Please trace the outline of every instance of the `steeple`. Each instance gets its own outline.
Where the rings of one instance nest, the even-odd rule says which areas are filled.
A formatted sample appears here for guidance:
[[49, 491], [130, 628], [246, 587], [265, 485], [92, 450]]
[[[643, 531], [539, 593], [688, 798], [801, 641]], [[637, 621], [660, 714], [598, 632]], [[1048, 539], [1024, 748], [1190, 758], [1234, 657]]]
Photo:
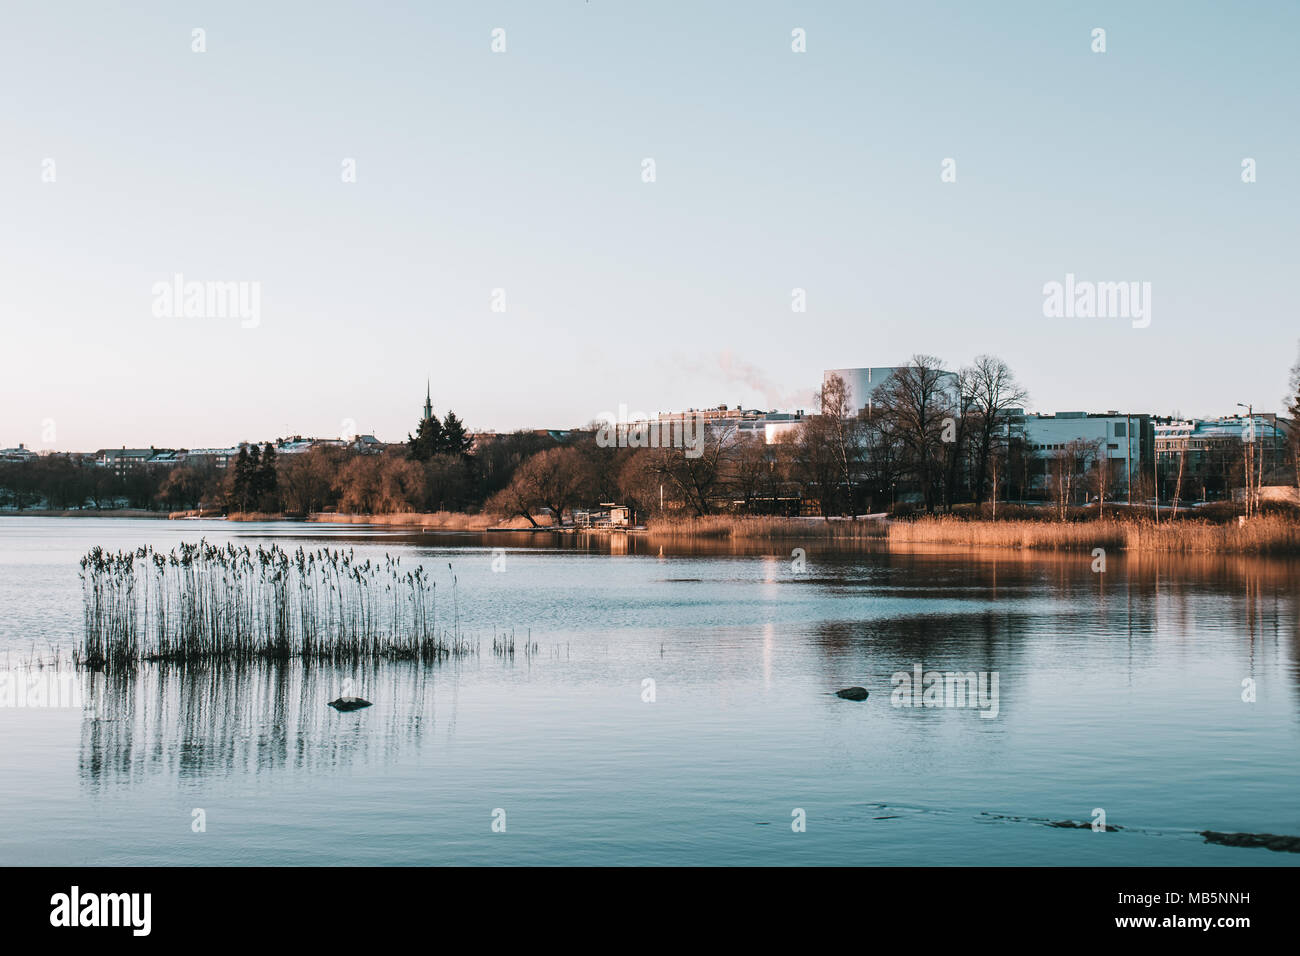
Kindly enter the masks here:
[[433, 417], [433, 414], [431, 400], [431, 380], [430, 380], [427, 387], [426, 401], [422, 420], [427, 420]]

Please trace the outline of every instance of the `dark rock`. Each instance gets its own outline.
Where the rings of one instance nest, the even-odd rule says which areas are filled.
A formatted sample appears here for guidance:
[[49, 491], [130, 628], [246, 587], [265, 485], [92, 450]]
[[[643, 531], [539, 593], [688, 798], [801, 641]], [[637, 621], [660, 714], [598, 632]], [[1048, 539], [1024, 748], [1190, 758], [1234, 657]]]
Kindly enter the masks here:
[[343, 696], [333, 701], [329, 701], [328, 705], [340, 711], [352, 711], [372, 706], [371, 702], [355, 696]]
[[869, 692], [864, 688], [855, 686], [843, 689], [836, 692], [836, 696], [845, 699], [859, 701], [867, 699]]
[[[1067, 820], [1048, 822], [1046, 825], [1057, 828], [1088, 829], [1093, 829], [1093, 824], [1089, 822], [1083, 822]], [[1122, 829], [1122, 827], [1110, 824], [1106, 824], [1096, 829], [1100, 831], [1109, 832], [1116, 832]]]
[[1262, 833], [1229, 833], [1213, 831], [1199, 831], [1200, 835], [1209, 843], [1242, 848], [1263, 848], [1276, 852], [1300, 853], [1300, 837]]

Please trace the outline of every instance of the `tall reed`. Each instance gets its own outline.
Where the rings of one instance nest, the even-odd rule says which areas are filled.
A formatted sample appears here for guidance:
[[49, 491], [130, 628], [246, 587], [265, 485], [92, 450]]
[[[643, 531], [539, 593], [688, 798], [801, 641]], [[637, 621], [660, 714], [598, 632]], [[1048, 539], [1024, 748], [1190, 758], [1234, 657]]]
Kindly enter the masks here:
[[855, 540], [882, 538], [887, 535], [887, 522], [878, 519], [862, 518], [855, 520], [766, 516], [715, 515], [711, 516], [680, 518], [655, 518], [648, 523], [649, 536], [695, 538], [744, 539], [788, 538], [795, 539], [826, 538]]
[[1133, 552], [1210, 552], [1272, 554], [1300, 554], [1300, 522], [1284, 516], [1264, 515], [1242, 523], [1219, 524], [1197, 519], [1155, 522], [1147, 518], [1097, 520], [1074, 522], [968, 520], [944, 516], [889, 523], [888, 538], [891, 543], [948, 544], [978, 547], [1069, 550], [1111, 547]]
[[163, 553], [147, 547], [112, 554], [96, 546], [80, 561], [84, 603], [84, 638], [76, 660], [84, 666], [105, 667], [144, 661], [253, 660], [301, 659], [335, 661], [381, 658], [432, 660], [477, 653], [477, 644], [456, 631], [440, 633], [436, 626], [436, 586], [422, 566], [404, 571], [399, 557], [359, 561], [353, 551], [322, 549], [289, 552], [275, 545], [257, 547], [215, 546], [202, 541]]

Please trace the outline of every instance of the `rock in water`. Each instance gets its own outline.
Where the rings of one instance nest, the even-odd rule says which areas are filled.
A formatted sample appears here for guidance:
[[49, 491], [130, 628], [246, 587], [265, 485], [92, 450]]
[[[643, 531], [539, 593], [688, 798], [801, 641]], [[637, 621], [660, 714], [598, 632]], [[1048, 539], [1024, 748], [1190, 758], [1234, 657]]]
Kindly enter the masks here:
[[1262, 833], [1232, 833], [1212, 831], [1200, 831], [1206, 842], [1227, 846], [1249, 848], [1263, 848], [1277, 852], [1300, 853], [1300, 837]]
[[329, 702], [328, 705], [340, 711], [352, 711], [372, 706], [371, 702], [355, 696], [342, 696], [337, 699]]
[[836, 692], [836, 696], [850, 700], [859, 701], [867, 699], [869, 693], [865, 688], [856, 686], [843, 689]]

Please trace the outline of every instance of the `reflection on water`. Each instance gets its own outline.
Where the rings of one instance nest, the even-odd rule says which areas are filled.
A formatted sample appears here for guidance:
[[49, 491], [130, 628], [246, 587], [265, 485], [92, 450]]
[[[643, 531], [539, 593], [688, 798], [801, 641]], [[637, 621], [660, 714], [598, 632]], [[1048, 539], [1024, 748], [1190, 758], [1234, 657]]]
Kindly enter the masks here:
[[[1217, 555], [1109, 555], [1105, 574], [1092, 573], [1092, 555], [785, 541], [657, 540], [634, 536], [415, 534], [291, 526], [219, 525], [199, 530], [212, 541], [349, 544], [361, 554], [403, 551], [403, 561], [458, 575], [461, 628], [483, 638], [482, 657], [434, 665], [382, 661], [348, 669], [306, 664], [143, 666], [132, 672], [85, 674], [85, 712], [0, 712], [0, 860], [132, 862], [326, 862], [342, 848], [356, 862], [769, 863], [879, 862], [1294, 865], [1298, 854], [1205, 843], [1200, 831], [1300, 834], [1300, 629], [1300, 561]], [[0, 657], [73, 644], [81, 625], [76, 560], [88, 547], [171, 546], [196, 530], [169, 522], [51, 521], [0, 525]], [[891, 677], [917, 669], [999, 675], [997, 718], [969, 709], [892, 707]], [[537, 653], [503, 658], [486, 652], [493, 634], [512, 630]], [[1098, 806], [1120, 830], [1112, 839], [1054, 823], [1087, 820]], [[342, 714], [327, 706], [347, 681], [374, 707]], [[792, 843], [781, 825], [795, 806], [808, 810], [809, 829]], [[206, 806], [211, 824], [202, 843], [189, 838], [189, 811]], [[492, 840], [489, 813], [508, 807], [512, 838]], [[870, 689], [866, 701], [839, 700], [833, 692], [854, 685]], [[493, 572], [493, 548], [507, 549], [506, 573]], [[642, 700], [645, 679], [654, 680], [656, 702]], [[1048, 822], [988, 827], [989, 819]]]
[[[205, 665], [149, 664], [130, 671], [83, 674], [85, 711], [82, 723], [79, 769], [83, 782], [90, 787], [127, 786], [151, 775], [172, 775], [182, 778], [282, 770], [314, 772], [394, 760], [419, 745], [420, 735], [434, 727], [434, 686], [443, 671], [413, 662], [369, 662], [343, 668], [295, 661]], [[326, 705], [346, 689], [383, 705], [368, 713], [341, 713]], [[454, 725], [454, 694], [449, 691], [448, 723]]]

